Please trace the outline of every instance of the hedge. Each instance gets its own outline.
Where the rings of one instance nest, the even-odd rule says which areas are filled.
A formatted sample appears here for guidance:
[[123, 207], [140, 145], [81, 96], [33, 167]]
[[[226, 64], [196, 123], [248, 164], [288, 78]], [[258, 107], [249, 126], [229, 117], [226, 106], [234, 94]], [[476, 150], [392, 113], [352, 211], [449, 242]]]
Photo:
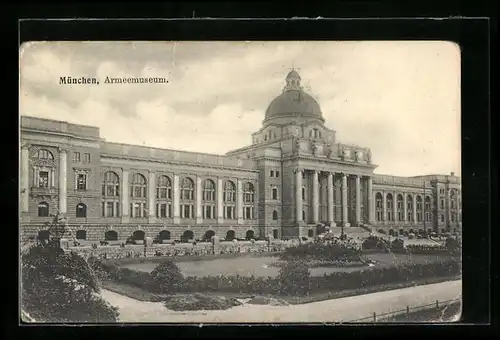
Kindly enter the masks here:
[[[212, 292], [241, 293], [264, 295], [268, 294], [279, 295], [293, 294], [298, 295], [321, 291], [338, 291], [355, 289], [392, 283], [404, 282], [437, 277], [449, 277], [459, 275], [461, 270], [460, 260], [451, 258], [441, 262], [434, 262], [423, 264], [412, 264], [396, 265], [389, 267], [372, 268], [353, 272], [337, 272], [326, 274], [322, 277], [308, 277], [306, 287], [304, 287], [304, 279], [296, 283], [293, 278], [281, 275], [278, 277], [228, 276], [184, 277], [175, 287], [175, 293]], [[106, 279], [142, 288], [154, 293], [161, 293], [160, 285], [152, 279], [149, 273], [94, 262], [93, 267], [97, 266], [108, 273]]]

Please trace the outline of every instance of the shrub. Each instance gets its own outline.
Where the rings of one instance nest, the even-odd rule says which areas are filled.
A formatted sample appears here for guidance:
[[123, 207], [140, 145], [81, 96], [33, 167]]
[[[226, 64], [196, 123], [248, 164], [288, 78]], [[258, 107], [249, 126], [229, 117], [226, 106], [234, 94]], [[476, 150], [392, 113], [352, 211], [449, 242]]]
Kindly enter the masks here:
[[164, 302], [165, 307], [171, 310], [177, 311], [208, 310], [225, 310], [242, 304], [238, 300], [231, 298], [220, 297], [203, 295], [198, 293], [194, 294], [167, 296]]
[[116, 308], [110, 305], [100, 297], [98, 284], [96, 275], [84, 259], [74, 252], [66, 253], [61, 248], [38, 245], [29, 249], [27, 253], [22, 255], [22, 284], [21, 305], [23, 310], [36, 320], [48, 322], [116, 322], [119, 314]]
[[377, 249], [386, 250], [390, 249], [390, 245], [388, 244], [386, 240], [383, 239], [373, 235], [371, 235], [363, 241], [362, 245], [362, 249]]
[[404, 248], [404, 240], [399, 238], [393, 240], [391, 244], [391, 250], [403, 250]]
[[302, 261], [291, 261], [285, 263], [285, 265], [281, 266], [279, 271], [278, 280], [280, 287], [280, 293], [287, 295], [296, 295], [294, 294], [303, 295], [309, 291], [309, 284], [310, 276], [309, 269], [306, 263]]
[[180, 270], [176, 264], [171, 261], [167, 260], [157, 265], [157, 267], [149, 274], [153, 280], [158, 286], [159, 291], [162, 293], [175, 291], [177, 287], [181, 284], [184, 278]]
[[459, 239], [452, 237], [448, 237], [445, 242], [445, 248], [452, 254], [459, 254], [461, 250], [462, 244], [461, 246], [461, 242]]

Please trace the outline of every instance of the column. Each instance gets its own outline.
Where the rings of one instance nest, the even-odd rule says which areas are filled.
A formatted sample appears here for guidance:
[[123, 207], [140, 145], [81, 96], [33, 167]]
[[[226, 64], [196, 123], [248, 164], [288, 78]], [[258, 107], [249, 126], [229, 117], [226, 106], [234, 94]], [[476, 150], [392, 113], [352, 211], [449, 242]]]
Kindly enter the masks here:
[[333, 181], [333, 173], [329, 172], [327, 178], [327, 187], [328, 195], [327, 193], [328, 207], [328, 222], [331, 228], [335, 226], [334, 213], [334, 202]]
[[173, 180], [173, 223], [175, 224], [179, 224], [180, 222], [180, 182], [179, 175], [175, 174], [174, 173]]
[[198, 224], [202, 223], [203, 219], [202, 210], [202, 196], [203, 192], [202, 185], [202, 181], [201, 177], [197, 176], [196, 181], [196, 223]]
[[382, 193], [383, 201], [383, 220], [382, 224], [387, 224], [387, 200], [386, 193], [384, 192]]
[[367, 189], [368, 207], [369, 211], [368, 214], [369, 224], [374, 224], [375, 218], [375, 210], [373, 196], [373, 180], [370, 176], [367, 180]]
[[150, 223], [155, 221], [156, 213], [156, 173], [151, 171], [149, 172], [148, 191], [148, 206], [149, 204], [148, 211], [148, 215]]
[[415, 225], [417, 222], [417, 202], [416, 200], [417, 196], [415, 193], [413, 196], [413, 221], [412, 221]]
[[217, 218], [218, 224], [222, 224], [224, 221], [224, 208], [223, 204], [224, 200], [223, 201], [224, 191], [223, 182], [222, 178], [218, 178], [217, 183]]
[[303, 222], [303, 217], [302, 213], [303, 209], [302, 190], [302, 170], [296, 168], [295, 173], [295, 177], [296, 191], [295, 195], [296, 201], [296, 222], [299, 223]]
[[129, 221], [130, 216], [129, 215], [130, 211], [129, 204], [129, 195], [130, 197], [129, 188], [129, 171], [123, 169], [121, 179], [122, 179], [121, 186], [122, 190], [121, 195], [121, 202], [122, 204], [121, 209], [122, 223], [128, 223]]
[[403, 193], [403, 202], [404, 206], [403, 208], [404, 214], [403, 223], [406, 224], [407, 222], [407, 212], [408, 214], [407, 207], [407, 194], [405, 193]]
[[356, 202], [355, 213], [356, 211], [356, 224], [358, 227], [361, 223], [361, 191], [360, 176], [356, 175], [355, 178], [355, 183], [356, 189], [355, 187], [356, 193], [355, 192], [356, 196], [355, 198]]
[[20, 198], [21, 202], [20, 203], [21, 213], [27, 213], [29, 209], [28, 199], [29, 197], [29, 149], [27, 145], [23, 145], [21, 149], [21, 158], [20, 181], [20, 187], [21, 193]]
[[59, 213], [63, 214], [67, 214], [67, 151], [63, 149], [60, 149], [59, 160]]
[[319, 186], [318, 175], [318, 171], [314, 170], [312, 174], [312, 184], [313, 188], [312, 207], [313, 218], [312, 219], [314, 224], [318, 223], [319, 217]]
[[238, 179], [237, 184], [237, 222], [238, 224], [242, 224], [243, 222], [243, 184], [241, 180], [242, 179]]
[[346, 174], [342, 174], [342, 223], [344, 227], [349, 227], [350, 225], [348, 222], [348, 208], [347, 204], [348, 200], [347, 183], [347, 176]]
[[398, 213], [397, 215], [398, 210], [397, 203], [398, 205], [397, 192], [393, 192], [393, 216], [394, 216], [393, 220], [394, 224], [396, 224], [398, 220]]

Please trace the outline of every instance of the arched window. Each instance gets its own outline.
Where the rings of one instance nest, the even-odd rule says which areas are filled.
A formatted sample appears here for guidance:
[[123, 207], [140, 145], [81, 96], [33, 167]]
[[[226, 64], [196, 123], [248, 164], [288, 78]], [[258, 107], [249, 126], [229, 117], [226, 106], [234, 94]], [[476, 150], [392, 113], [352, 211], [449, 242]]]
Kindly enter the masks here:
[[272, 199], [274, 200], [278, 200], [278, 189], [275, 187], [273, 187], [272, 190]]
[[386, 197], [387, 207], [387, 220], [389, 221], [393, 221], [394, 219], [393, 213], [394, 205], [393, 207], [394, 201], [393, 203], [393, 198], [392, 194], [388, 193]]
[[78, 203], [76, 207], [76, 217], [79, 218], [86, 218], [87, 216], [87, 207], [85, 204], [81, 203]]
[[236, 219], [235, 211], [236, 207], [236, 187], [235, 183], [229, 180], [226, 180], [224, 184], [224, 218], [227, 219]]
[[194, 183], [192, 179], [188, 177], [183, 177], [180, 184], [181, 194], [181, 200], [180, 206], [181, 214], [181, 218], [194, 218]]
[[416, 198], [416, 204], [417, 222], [419, 222], [423, 221], [422, 210], [422, 198], [419, 194]]
[[250, 240], [254, 238], [254, 231], [252, 230], [247, 230], [247, 231], [245, 236], [246, 240]]
[[79, 240], [86, 240], [86, 230], [77, 230], [76, 233], [76, 239]]
[[133, 240], [144, 240], [145, 238], [145, 232], [141, 230], [135, 230], [132, 235]]
[[171, 202], [172, 198], [172, 187], [170, 178], [164, 175], [158, 176], [157, 185], [156, 196], [157, 200], [156, 205], [156, 218], [170, 218], [172, 215], [172, 206]]
[[210, 180], [211, 179], [206, 179], [203, 184], [203, 219], [212, 219], [216, 218], [216, 194], [215, 185], [214, 181]]
[[38, 205], [38, 216], [41, 217], [48, 217], [49, 215], [49, 204], [46, 202], [40, 202]]
[[425, 219], [427, 222], [431, 222], [432, 220], [432, 213], [431, 202], [431, 198], [428, 196], [426, 196], [425, 201]]
[[251, 182], [246, 182], [243, 187], [244, 202], [243, 213], [243, 218], [246, 219], [254, 219], [254, 211], [255, 191], [254, 186]]
[[53, 160], [54, 158], [51, 152], [45, 149], [41, 149], [39, 150], [38, 151], [37, 157], [38, 159], [47, 160]]
[[381, 193], [377, 193], [376, 196], [376, 217], [377, 221], [383, 221], [383, 197]]
[[226, 234], [225, 240], [227, 241], [231, 241], [234, 240], [235, 236], [235, 231], [233, 230], [229, 230]]
[[146, 199], [147, 195], [147, 183], [146, 179], [142, 174], [138, 173], [134, 173], [131, 180], [130, 189], [130, 197], [132, 198], [130, 204], [130, 217], [139, 218], [147, 217], [147, 213], [146, 209], [147, 205]]
[[413, 198], [411, 195], [407, 195], [407, 221], [412, 222], [413, 220]]
[[106, 171], [104, 175], [102, 183], [102, 196], [101, 207], [102, 217], [119, 217], [120, 207], [120, 178], [115, 172], [111, 171]]
[[273, 221], [274, 219], [275, 221], [278, 220], [278, 213], [275, 209], [272, 214]]
[[110, 230], [105, 232], [105, 240], [108, 241], [116, 241], [118, 240], [118, 236], [117, 232], [113, 230]]
[[402, 195], [398, 193], [397, 198], [397, 207], [398, 221], [404, 221], [404, 200]]
[[130, 188], [130, 193], [131, 197], [138, 198], [145, 198], [147, 194], [146, 195], [147, 190], [146, 179], [142, 174], [136, 173], [132, 176], [132, 180]]
[[171, 236], [171, 235], [170, 231], [164, 230], [163, 230], [159, 232], [158, 238], [162, 243], [165, 240], [170, 240]]
[[181, 242], [188, 242], [193, 239], [194, 239], [194, 235], [193, 231], [189, 230], [185, 230], [181, 237]]

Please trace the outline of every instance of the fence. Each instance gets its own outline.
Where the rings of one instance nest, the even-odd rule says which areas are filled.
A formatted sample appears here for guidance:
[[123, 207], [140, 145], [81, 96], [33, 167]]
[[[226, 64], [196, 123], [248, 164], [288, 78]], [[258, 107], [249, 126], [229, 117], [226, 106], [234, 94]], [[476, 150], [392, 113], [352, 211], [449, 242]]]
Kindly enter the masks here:
[[387, 322], [391, 318], [397, 316], [406, 315], [408, 316], [412, 313], [429, 310], [439, 310], [441, 307], [455, 303], [461, 302], [461, 297], [456, 299], [441, 301], [436, 300], [434, 303], [430, 304], [422, 305], [411, 307], [407, 306], [406, 309], [392, 311], [386, 313], [378, 314], [375, 312], [370, 316], [363, 318], [348, 321], [348, 323], [358, 323], [381, 322]]

